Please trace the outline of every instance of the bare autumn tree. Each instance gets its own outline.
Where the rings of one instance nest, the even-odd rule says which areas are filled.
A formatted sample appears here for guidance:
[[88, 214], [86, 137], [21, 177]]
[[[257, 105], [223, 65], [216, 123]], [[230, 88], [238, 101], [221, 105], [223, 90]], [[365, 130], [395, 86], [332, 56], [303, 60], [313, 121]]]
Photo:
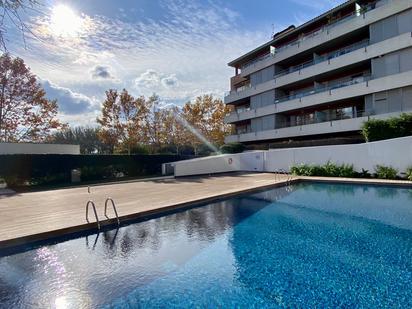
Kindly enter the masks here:
[[132, 148], [146, 139], [145, 132], [145, 122], [146, 116], [149, 111], [144, 97], [140, 97], [136, 99], [128, 93], [125, 89], [120, 93], [112, 89], [107, 91], [106, 92], [106, 98], [103, 103], [101, 116], [97, 118], [97, 122], [101, 125], [99, 132], [99, 136], [104, 143], [110, 145], [113, 150], [117, 147], [122, 146], [126, 148], [129, 154]]
[[0, 141], [7, 142], [36, 141], [43, 141], [48, 137], [53, 129], [60, 129], [66, 127], [57, 118], [58, 108], [56, 100], [48, 100], [45, 96], [45, 92], [34, 76], [21, 58], [12, 58], [9, 54], [5, 53], [0, 58]]
[[22, 12], [26, 12], [30, 10], [34, 10], [39, 3], [37, 0], [0, 0], [0, 50], [7, 51], [7, 41], [6, 37], [7, 31], [6, 24], [8, 24], [19, 30], [22, 36], [23, 41], [25, 42], [25, 34], [31, 31], [23, 21], [21, 14]]

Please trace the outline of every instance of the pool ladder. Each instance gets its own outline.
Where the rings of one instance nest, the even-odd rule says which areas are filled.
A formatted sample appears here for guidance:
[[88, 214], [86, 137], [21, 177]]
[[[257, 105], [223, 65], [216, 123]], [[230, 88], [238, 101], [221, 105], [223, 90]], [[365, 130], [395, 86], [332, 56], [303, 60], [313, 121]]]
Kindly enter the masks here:
[[[90, 200], [89, 200], [86, 205], [86, 220], [89, 224], [90, 223], [89, 218], [89, 206], [91, 206], [96, 220], [98, 230], [100, 230], [101, 226], [101, 224], [97, 214], [96, 207], [94, 201]], [[120, 221], [115, 203], [113, 199], [109, 197], [105, 200], [104, 215], [106, 217], [106, 221], [110, 220], [110, 219], [107, 214], [107, 208], [110, 201], [116, 217], [117, 225], [118, 226], [120, 226]]]
[[290, 186], [293, 179], [293, 176], [289, 174], [286, 170], [282, 169], [278, 169], [280, 170], [275, 170], [275, 181], [281, 180], [281, 178], [278, 179], [278, 176], [285, 175], [287, 176], [286, 181], [286, 185], [289, 186]]

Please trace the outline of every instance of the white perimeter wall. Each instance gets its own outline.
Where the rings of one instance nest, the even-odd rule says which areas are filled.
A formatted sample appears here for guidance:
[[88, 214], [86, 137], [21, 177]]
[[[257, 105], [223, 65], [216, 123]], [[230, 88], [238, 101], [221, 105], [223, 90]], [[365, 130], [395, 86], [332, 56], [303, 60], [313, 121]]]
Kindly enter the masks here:
[[301, 164], [324, 164], [329, 161], [336, 163], [342, 163], [353, 164], [355, 170], [359, 171], [363, 168], [372, 172], [377, 164], [395, 167], [401, 172], [405, 172], [406, 168], [412, 165], [412, 137], [399, 138], [381, 141], [368, 143], [344, 145], [324, 146], [286, 149], [270, 150], [265, 153], [265, 171], [273, 171], [277, 169], [284, 169], [288, 170], [292, 165]]
[[0, 154], [74, 154], [72, 155], [80, 154], [80, 145], [56, 144], [46, 144], [24, 143], [0, 143]]
[[252, 152], [246, 152], [239, 154], [229, 154], [221, 155], [189, 160], [179, 161], [174, 163], [175, 169], [175, 176], [182, 176], [195, 175], [242, 171], [263, 171], [263, 155], [264, 151], [256, 151]]
[[[289, 170], [292, 165], [303, 164], [324, 164], [329, 161], [336, 163], [342, 163], [353, 164], [355, 169], [360, 172], [362, 168], [373, 172], [377, 164], [395, 167], [402, 173], [406, 171], [407, 167], [412, 166], [412, 137], [400, 138], [368, 143], [358, 144], [293, 148], [241, 153], [241, 154], [222, 155], [197, 159], [175, 162], [175, 176], [182, 176], [228, 172], [241, 171], [262, 171], [273, 172], [280, 169]], [[229, 162], [231, 158], [231, 165]]]

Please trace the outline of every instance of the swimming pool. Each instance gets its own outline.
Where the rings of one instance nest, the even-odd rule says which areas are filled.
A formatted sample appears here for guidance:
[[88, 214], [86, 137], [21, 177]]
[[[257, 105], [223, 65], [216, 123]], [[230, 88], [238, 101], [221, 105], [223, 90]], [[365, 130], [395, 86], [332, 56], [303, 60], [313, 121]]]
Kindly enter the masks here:
[[287, 188], [278, 188], [228, 199], [122, 227], [118, 229], [56, 243], [44, 245], [0, 258], [0, 304], [2, 308], [133, 308], [172, 307], [185, 308], [200, 307], [241, 308], [306, 307], [392, 307], [407, 308], [412, 306], [412, 190], [404, 188], [337, 184], [303, 183]]

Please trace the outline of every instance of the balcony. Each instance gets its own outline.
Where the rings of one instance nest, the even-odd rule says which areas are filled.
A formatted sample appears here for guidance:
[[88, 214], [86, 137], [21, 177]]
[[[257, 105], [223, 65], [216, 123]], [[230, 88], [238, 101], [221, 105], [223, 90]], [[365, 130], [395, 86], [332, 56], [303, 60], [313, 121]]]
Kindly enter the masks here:
[[344, 55], [356, 50], [369, 46], [369, 38], [345, 47], [327, 54], [319, 57], [315, 59], [296, 66], [291, 67], [281, 71], [275, 74], [274, 78], [278, 78], [304, 69], [323, 62], [325, 61], [329, 61], [333, 59]]
[[308, 91], [303, 92], [295, 94], [289, 95], [275, 99], [274, 102], [275, 104], [285, 102], [291, 100], [297, 99], [301, 99], [301, 98], [319, 93], [333, 90], [365, 82], [371, 80], [371, 76], [370, 74], [358, 77], [349, 79], [344, 81], [340, 81], [337, 83], [333, 83], [329, 86], [322, 86], [316, 87]]
[[276, 47], [275, 53], [270, 53], [248, 62], [241, 67], [241, 72], [252, 66], [269, 58], [274, 57], [279, 53], [284, 51], [293, 46], [299, 45], [303, 42], [307, 40], [315, 37], [323, 33], [329, 33], [329, 31], [335, 27], [353, 19], [364, 14], [369, 11], [373, 10], [376, 6], [376, 2], [365, 7], [360, 11], [356, 11], [344, 16], [339, 19], [334, 21], [334, 22], [308, 33], [301, 37], [296, 39], [295, 40], [277, 48]]
[[243, 76], [247, 76], [255, 72], [263, 69], [274, 64], [295, 56], [300, 53], [308, 51], [341, 37], [368, 26], [378, 21], [411, 8], [412, 4], [411, 0], [380, 0], [374, 9], [370, 8], [367, 12], [358, 16], [347, 17], [343, 20], [325, 28], [325, 30], [320, 32], [316, 35], [306, 39], [299, 39], [298, 42], [280, 50], [275, 51], [277, 55], [259, 59], [261, 61], [255, 61], [248, 66], [243, 68], [240, 74]]
[[371, 75], [366, 75], [355, 78], [349, 79], [345, 81], [327, 86], [320, 87], [307, 91], [297, 94], [290, 95], [278, 98], [274, 100], [275, 105], [271, 105], [257, 109], [250, 109], [243, 111], [234, 111], [228, 114], [225, 118], [225, 123], [232, 123], [256, 117], [262, 116], [264, 115], [259, 114], [258, 110], [263, 110], [267, 108], [277, 108], [276, 104], [285, 102], [297, 99], [301, 100], [302, 98], [317, 94], [324, 92], [330, 92], [333, 90], [343, 88], [349, 86], [354, 85], [365, 82], [371, 80]]
[[229, 91], [224, 93], [224, 95], [225, 97], [231, 95], [241, 94], [252, 88], [251, 84], [246, 84], [248, 85], [244, 85], [234, 90]]
[[340, 119], [335, 119], [327, 121], [317, 122], [293, 126], [287, 126], [282, 128], [264, 131], [254, 132], [244, 134], [232, 135], [225, 137], [225, 143], [236, 142], [252, 142], [266, 140], [270, 140], [290, 138], [314, 135], [345, 132], [358, 131], [360, 130], [363, 123], [371, 118], [384, 119], [400, 115], [401, 112], [390, 113], [377, 115], [374, 115], [374, 111], [359, 111], [355, 117], [352, 117]]
[[343, 68], [346, 66], [366, 61], [375, 57], [412, 46], [412, 34], [408, 32], [371, 45], [365, 40], [334, 52], [325, 55], [313, 65], [304, 65], [304, 68], [298, 69], [293, 69], [288, 74], [284, 73], [267, 82], [259, 84], [244, 91], [233, 93], [225, 98], [225, 103], [229, 104], [260, 93], [285, 86], [293, 83], [335, 70]]
[[[332, 60], [333, 59], [347, 54], [353, 51], [358, 50], [365, 47], [369, 45], [369, 39], [356, 43], [333, 52], [327, 54], [316, 59], [297, 66], [291, 67], [278, 73], [274, 75], [274, 79], [282, 77], [304, 69], [323, 62]], [[253, 88], [251, 84], [247, 84], [234, 90], [224, 93], [225, 97], [232, 96], [232, 98], [237, 98], [239, 99], [249, 95], [254, 91], [259, 88], [261, 84], [253, 86]], [[270, 83], [271, 85], [274, 81], [269, 81], [262, 84]]]
[[[412, 71], [406, 71], [406, 72], [390, 75], [384, 77], [373, 79], [373, 78], [368, 81], [359, 83], [354, 83], [345, 87], [336, 87], [332, 90], [320, 92], [287, 101], [287, 104], [282, 103], [278, 104], [273, 104], [249, 111], [238, 115], [239, 119], [244, 120], [269, 115], [297, 110], [327, 103], [331, 103], [349, 99], [387, 90], [405, 87], [412, 85]], [[230, 121], [226, 118], [227, 123], [232, 123], [237, 121]]]
[[[305, 118], [292, 122], [291, 123], [290, 119], [276, 127], [275, 129], [279, 129], [304, 126], [315, 124], [349, 119], [365, 117], [376, 115], [375, 110], [372, 109], [368, 110], [354, 110], [350, 112], [337, 112], [334, 116], [328, 115], [324, 119], [315, 117], [313, 118]], [[351, 108], [353, 107], [348, 107]]]

